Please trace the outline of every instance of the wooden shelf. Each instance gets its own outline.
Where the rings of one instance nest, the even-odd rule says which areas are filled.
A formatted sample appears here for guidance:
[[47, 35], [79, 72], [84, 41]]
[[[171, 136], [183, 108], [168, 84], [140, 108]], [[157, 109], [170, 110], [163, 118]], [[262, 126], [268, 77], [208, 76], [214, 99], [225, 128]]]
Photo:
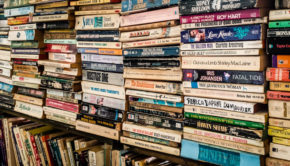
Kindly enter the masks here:
[[[51, 120], [47, 119], [39, 119], [28, 115], [13, 111], [0, 108], [0, 112], [11, 115], [19, 117], [22, 117], [32, 121], [47, 125], [53, 126], [55, 128], [59, 130], [65, 131], [72, 134], [88, 138], [95, 139], [99, 140], [101, 142], [110, 144], [117, 147], [120, 147], [124, 144], [122, 144], [118, 141], [103, 137], [91, 134], [76, 130], [74, 126], [71, 126], [66, 124]], [[213, 164], [205, 163], [205, 162], [188, 159], [164, 153], [162, 153], [146, 149], [134, 147], [135, 146], [131, 146], [125, 145], [131, 148], [129, 149], [137, 153], [156, 157], [165, 160], [171, 161], [171, 162], [185, 166], [214, 166]]]

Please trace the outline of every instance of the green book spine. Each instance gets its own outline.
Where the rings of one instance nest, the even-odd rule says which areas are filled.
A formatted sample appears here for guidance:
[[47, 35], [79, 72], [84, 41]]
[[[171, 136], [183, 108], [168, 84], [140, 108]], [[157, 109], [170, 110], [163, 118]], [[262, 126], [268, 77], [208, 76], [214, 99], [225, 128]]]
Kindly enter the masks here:
[[246, 127], [260, 129], [265, 129], [265, 125], [261, 123], [255, 122], [245, 121], [241, 120], [231, 119], [219, 117], [212, 116], [199, 114], [187, 112], [184, 113], [184, 114], [186, 118], [195, 119], [210, 121], [214, 122], [227, 124], [234, 125], [242, 127]]
[[273, 22], [269, 22], [269, 28], [289, 28], [290, 26], [290, 21], [271, 21]]
[[39, 47], [39, 43], [36, 41], [12, 41], [11, 44], [11, 48], [37, 48]]

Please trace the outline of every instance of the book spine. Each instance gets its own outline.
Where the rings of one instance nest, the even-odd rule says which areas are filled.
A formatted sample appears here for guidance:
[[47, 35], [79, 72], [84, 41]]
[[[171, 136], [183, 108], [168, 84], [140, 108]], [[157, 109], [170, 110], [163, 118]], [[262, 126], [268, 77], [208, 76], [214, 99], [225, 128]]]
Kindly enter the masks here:
[[120, 140], [119, 139], [120, 134], [119, 131], [98, 125], [96, 125], [80, 121], [81, 120], [77, 120], [76, 123], [76, 130], [80, 130], [81, 131], [86, 132], [97, 135], [112, 139], [116, 140]]
[[[75, 29], [78, 30], [117, 30], [119, 27], [120, 16], [117, 14], [112, 14], [110, 15], [96, 15], [80, 16], [76, 17], [76, 24]], [[102, 21], [105, 20], [107, 21]]]
[[180, 54], [182, 56], [248, 56], [259, 55], [263, 55], [263, 51], [260, 49], [243, 49], [245, 50], [239, 49], [241, 50], [208, 50], [190, 51], [181, 51]]
[[84, 93], [89, 93], [97, 95], [101, 95], [103, 96], [117, 98], [121, 99], [125, 99], [125, 89], [122, 87], [110, 85], [103, 84], [90, 82], [86, 81], [82, 81], [82, 89]]
[[153, 143], [147, 142], [140, 140], [133, 139], [125, 137], [121, 137], [120, 142], [126, 144], [136, 146], [138, 147], [147, 149], [152, 150], [169, 154], [176, 155], [174, 156], [178, 156], [180, 155], [180, 151], [179, 148], [176, 148], [162, 145]]
[[130, 101], [143, 102], [141, 103], [155, 104], [163, 106], [167, 106], [179, 108], [183, 108], [184, 106], [183, 102], [174, 102], [162, 100], [155, 99], [151, 99], [139, 97], [134, 97], [130, 96], [129, 99]]
[[248, 9], [246, 10], [240, 10], [221, 12], [211, 13], [205, 14], [201, 14], [185, 16], [181, 16], [180, 18], [180, 22], [181, 24], [196, 23], [206, 22], [215, 21], [234, 20], [237, 19], [243, 19], [258, 18], [263, 17], [262, 12], [263, 9]]
[[13, 25], [26, 24], [32, 22], [30, 20], [30, 16], [24, 16], [20, 17], [14, 17], [16, 18], [12, 17], [7, 19], [8, 21], [8, 25]]
[[123, 50], [123, 53], [124, 57], [129, 58], [146, 57], [167, 57], [174, 56], [178, 57], [179, 55], [179, 47], [149, 47], [147, 48], [141, 48], [127, 49]]
[[271, 117], [287, 119], [290, 119], [290, 102], [286, 101], [274, 100], [269, 100], [268, 103], [269, 116]]
[[270, 22], [272, 20], [288, 20], [290, 18], [289, 9], [284, 9], [282, 10], [271, 10], [269, 14], [269, 18]]
[[20, 101], [27, 103], [30, 103], [36, 105], [42, 106], [43, 104], [43, 100], [38, 98], [28, 96], [19, 94], [14, 94], [14, 98], [12, 99]]
[[[262, 160], [259, 155], [244, 152], [233, 150], [228, 149], [226, 148], [222, 148], [217, 146], [213, 146], [184, 139], [182, 142], [181, 152], [181, 156], [187, 158], [204, 161], [216, 164], [223, 165], [228, 165], [226, 164], [245, 166], [253, 164], [255, 165], [259, 165], [263, 161]], [[212, 155], [213, 154], [220, 156], [219, 158], [208, 158], [208, 155]]]
[[49, 59], [52, 60], [67, 62], [71, 63], [75, 63], [80, 61], [80, 58], [78, 54], [73, 54], [57, 53], [49, 53]]
[[108, 48], [117, 49], [121, 49], [121, 43], [119, 42], [100, 42], [84, 41], [77, 41], [77, 47], [84, 48], [82, 47], [89, 48]]
[[[208, 42], [214, 42], [235, 41], [242, 41], [259, 40], [263, 39], [263, 26], [261, 25], [243, 25], [245, 26], [225, 27], [210, 28], [191, 30], [185, 30], [181, 31], [181, 42], [184, 43], [189, 43]], [[204, 35], [204, 39], [197, 36], [194, 36], [190, 35], [194, 32], [198, 34], [203, 35]]]
[[126, 78], [136, 79], [149, 80], [155, 80], [174, 81], [181, 81], [182, 79], [182, 71], [180, 70], [159, 70], [159, 71], [151, 69], [144, 69], [128, 68], [124, 68], [124, 72], [123, 77]]
[[236, 142], [232, 142], [223, 140], [212, 138], [196, 135], [185, 133], [184, 134], [184, 139], [190, 140], [203, 143], [217, 146], [232, 149], [247, 152], [260, 155], [265, 155], [265, 148], [263, 147], [258, 147], [250, 145], [238, 143]]
[[[0, 83], [0, 89], [7, 92], [12, 92], [14, 88], [14, 86], [12, 85], [1, 82]], [[13, 84], [13, 82], [10, 83]]]
[[267, 157], [266, 161], [266, 165], [271, 166], [289, 166], [290, 162], [290, 161], [284, 160], [273, 158]]
[[118, 109], [123, 110], [125, 110], [126, 106], [126, 104], [125, 100], [118, 99], [112, 98], [101, 96], [91, 94], [87, 93], [83, 93], [83, 102], [94, 104], [96, 104], [102, 106]]
[[26, 83], [37, 84], [41, 84], [41, 79], [35, 78], [26, 77], [22, 77], [14, 75], [12, 77], [12, 81], [14, 81]]
[[265, 17], [261, 18], [256, 18], [244, 19], [230, 20], [216, 21], [204, 22], [196, 23], [192, 23], [182, 24], [181, 27], [183, 29], [193, 29], [200, 28], [217, 27], [234, 26], [244, 25], [259, 24], [264, 24], [268, 23], [268, 17]]
[[0, 67], [7, 68], [8, 69], [12, 69], [12, 63], [10, 62], [4, 61], [0, 61]]
[[81, 54], [82, 61], [96, 62], [103, 63], [121, 64], [123, 64], [123, 57], [121, 56], [104, 55], [90, 54]]
[[100, 125], [106, 127], [118, 130], [119, 131], [121, 131], [121, 123], [117, 123], [113, 121], [97, 117], [84, 114], [78, 114], [77, 116], [77, 120], [78, 120], [92, 124]]
[[120, 40], [122, 42], [127, 42], [131, 41], [144, 40], [161, 38], [176, 37], [180, 36], [180, 30], [181, 30], [180, 26], [175, 26], [173, 27], [161, 28], [144, 30], [138, 31], [125, 32], [121, 33]]
[[290, 86], [289, 88], [290, 84], [287, 82], [270, 82], [270, 90], [277, 91], [290, 91]]
[[37, 41], [11, 41], [11, 48], [39, 48], [43, 47], [41, 43]]
[[46, 50], [44, 51], [48, 52], [63, 53], [75, 53], [76, 51], [76, 45], [72, 45], [58, 44], [46, 44]]
[[100, 82], [98, 83], [110, 84], [114, 85], [123, 86], [124, 84], [124, 79], [122, 74], [116, 73], [112, 73], [99, 71], [87, 70], [83, 70], [82, 78], [84, 78], [81, 80], [87, 81]]
[[[242, 144], [246, 144], [255, 146], [260, 147], [264, 147], [265, 145], [263, 141], [256, 140], [239, 137], [223, 134], [209, 131], [196, 129], [194, 128], [186, 127], [185, 126], [183, 130], [184, 134], [184, 138], [186, 134], [187, 135], [196, 135], [204, 137], [210, 137], [210, 138], [222, 140], [229, 141]], [[186, 138], [189, 139], [191, 138]]]
[[175, 45], [180, 44], [180, 37], [171, 37], [173, 38], [156, 39], [155, 39], [140, 41], [126, 42], [122, 43], [122, 47], [126, 49], [127, 48], [136, 48], [141, 47], [158, 46], [171, 45]]
[[268, 135], [271, 136], [280, 137], [290, 139], [290, 129], [288, 128], [284, 128], [273, 126], [269, 126], [268, 129]]
[[181, 131], [183, 127], [183, 123], [182, 121], [171, 118], [166, 118], [152, 115], [148, 115], [136, 112], [127, 112], [127, 121], [136, 123], [144, 125], [148, 125], [152, 126], [165, 128], [173, 130]]
[[12, 48], [11, 53], [16, 54], [31, 54], [36, 55], [40, 54], [40, 49], [13, 49]]
[[[111, 42], [115, 42], [119, 41], [119, 31], [114, 30], [102, 31], [89, 31], [83, 30], [81, 31], [77, 31], [76, 39], [79, 41], [96, 41], [105, 42], [103, 41]], [[98, 12], [102, 12], [104, 11], [100, 11]], [[86, 12], [84, 11], [83, 11], [81, 12]], [[91, 12], [90, 10], [89, 12]]]
[[214, 98], [228, 100], [242, 101], [247, 102], [266, 103], [266, 95], [264, 94], [253, 93], [239, 92], [225, 91], [213, 90], [195, 89], [184, 88], [184, 95], [209, 98]]
[[39, 98], [44, 98], [45, 96], [45, 90], [32, 89], [19, 87], [17, 91], [18, 94], [27, 95], [27, 96], [31, 96]]
[[20, 41], [33, 40], [37, 39], [37, 36], [41, 35], [38, 31], [34, 30], [25, 30], [23, 31], [13, 31], [9, 32], [9, 34], [8, 39], [12, 41]]
[[111, 55], [122, 55], [122, 49], [116, 49], [100, 48], [79, 48], [77, 49], [79, 53], [84, 53], [89, 54], [87, 53], [96, 54]]
[[263, 71], [265, 66], [264, 62], [264, 58], [257, 56], [248, 56], [244, 57], [231, 57], [231, 59], [227, 59], [223, 57], [209, 57], [205, 58], [197, 57], [182, 57], [182, 68], [185, 69], [193, 69], [191, 68], [197, 69], [218, 70], [225, 70], [232, 69], [230, 70], [253, 71]]
[[162, 130], [157, 128], [153, 128], [137, 125], [125, 122], [124, 124], [123, 122], [122, 128], [123, 130], [135, 133], [144, 135], [153, 137], [162, 139], [167, 140], [174, 142], [180, 143], [181, 141], [181, 133], [179, 132], [167, 132], [167, 130]]
[[139, 97], [153, 99], [169, 101], [176, 102], [182, 102], [183, 100], [181, 96], [177, 95], [164, 94], [152, 92], [143, 91], [127, 89], [126, 91], [126, 95], [134, 96]]
[[269, 37], [276, 37], [274, 38], [279, 37], [290, 37], [290, 31], [286, 29], [280, 29], [282, 30], [278, 29], [268, 29], [267, 36], [267, 37], [271, 38]]
[[41, 119], [43, 116], [43, 110], [41, 106], [32, 105], [30, 104], [19, 101], [16, 101], [15, 107], [15, 111], [25, 114]]
[[289, 78], [290, 72], [290, 70], [286, 68], [267, 68], [266, 77], [267, 81], [275, 81], [290, 82], [290, 76]]
[[[172, 20], [178, 20], [179, 18], [179, 12], [178, 7], [174, 7], [170, 8], [162, 9], [146, 12], [145, 14], [144, 12], [142, 13], [133, 14], [125, 16], [122, 16], [121, 19], [120, 25], [123, 26], [130, 26], [134, 25], [145, 24], [149, 23], [165, 21]], [[155, 17], [157, 15], [160, 17]], [[144, 19], [139, 19], [142, 18]]]
[[162, 58], [158, 59], [140, 59], [142, 60], [134, 59], [125, 59], [124, 62], [124, 67], [135, 68], [143, 68], [158, 69], [179, 68], [181, 64], [180, 59], [165, 59]]
[[37, 16], [33, 16], [32, 21], [35, 22], [40, 22], [55, 21], [63, 21], [70, 20], [70, 16], [67, 14], [54, 14], [56, 15], [51, 15]]
[[225, 50], [232, 49], [253, 49], [257, 48], [259, 49], [264, 48], [263, 42], [261, 41], [237, 41], [233, 42], [223, 42], [205, 43], [197, 43], [185, 44], [181, 44], [181, 45], [180, 49], [183, 50], [210, 50], [214, 49], [218, 50], [222, 50], [227, 49]]
[[170, 113], [175, 113], [179, 114], [182, 113], [183, 109], [175, 107], [164, 106], [162, 105], [148, 103], [135, 101], [130, 101], [129, 103], [130, 107], [142, 107], [144, 109], [150, 109], [164, 111], [168, 111]]
[[188, 2], [184, 0], [181, 0], [179, 6], [180, 4], [180, 11], [181, 15], [197, 14], [202, 13], [207, 13], [221, 11], [227, 11], [231, 10], [244, 9], [253, 8], [257, 7], [260, 2], [261, 4], [261, 1], [257, 0], [238, 0], [234, 2], [225, 1], [223, 0], [218, 2], [213, 0], [203, 1], [196, 0]]
[[[289, 46], [287, 40], [288, 42], [289, 38], [285, 37], [281, 38], [267, 38], [267, 46], [268, 44], [267, 51], [270, 54], [278, 55], [276, 54], [285, 54], [287, 55], [289, 51]], [[275, 64], [272, 64], [272, 67], [283, 67], [283, 65], [288, 66], [286, 65], [290, 66], [289, 65], [286, 61], [281, 61], [282, 65], [276, 63], [279, 62], [275, 59], [273, 58], [278, 57], [282, 59], [280, 60], [287, 60], [287, 57], [283, 56], [284, 55], [281, 55], [277, 56], [273, 56], [272, 60], [273, 60]]]
[[261, 129], [265, 129], [265, 124], [255, 122], [239, 120], [226, 118], [214, 116], [200, 114], [189, 112], [185, 112], [184, 115], [185, 118], [192, 119], [196, 119], [209, 121], [214, 122], [220, 123], [233, 125], [243, 127], [252, 128]]
[[24, 7], [16, 8], [9, 9], [5, 9], [4, 12], [4, 17], [11, 17], [24, 15], [28, 15], [32, 13], [34, 13], [34, 6], [28, 6]]
[[223, 117], [225, 118], [238, 119], [242, 120], [249, 121], [256, 122], [265, 124], [267, 121], [267, 117], [268, 117], [266, 113], [258, 114], [246, 114], [242, 112], [236, 112], [224, 110], [213, 108], [198, 107], [196, 106], [186, 105], [184, 108], [184, 112], [189, 112], [206, 115], [213, 116]]
[[161, 82], [153, 81], [144, 81], [140, 80], [126, 79], [125, 84], [125, 88], [127, 88], [141, 90], [156, 92], [166, 93], [177, 94], [182, 94], [182, 87], [180, 84], [176, 83]]
[[119, 0], [85, 0], [81, 1], [71, 1], [70, 4], [72, 6], [77, 6], [90, 5], [94, 5], [98, 4], [97, 5], [101, 4], [114, 3], [118, 3], [121, 1]]
[[284, 68], [288, 68], [290, 67], [290, 63], [288, 63], [289, 59], [290, 58], [286, 55], [272, 55], [272, 67]]
[[194, 119], [186, 119], [185, 123], [184, 121], [184, 126], [195, 128], [197, 129], [210, 131], [219, 133], [224, 134], [240, 137], [245, 138], [251, 139], [262, 140], [264, 137], [264, 130], [254, 129], [250, 129], [238, 127], [236, 126], [219, 123], [211, 122], [202, 120]]
[[129, 12], [137, 10], [141, 10], [141, 9], [145, 10], [154, 8], [158, 8], [163, 6], [167, 6], [176, 5], [178, 4], [178, 0], [172, 0], [166, 1], [158, 0], [154, 2], [148, 1], [150, 0], [145, 0], [141, 3], [137, 1], [131, 0], [125, 0], [123, 1], [122, 2], [122, 12]]
[[277, 137], [273, 137], [272, 140], [273, 143], [279, 144], [283, 145], [290, 146], [290, 139], [283, 138]]
[[273, 143], [270, 143], [270, 157], [278, 158], [279, 159], [289, 160], [290, 151], [290, 147], [289, 146], [281, 145]]
[[80, 107], [78, 104], [74, 104], [60, 101], [48, 98], [46, 98], [46, 106], [48, 106], [58, 108], [64, 110], [73, 112], [77, 113], [79, 111]]
[[79, 76], [81, 73], [79, 68], [73, 68], [67, 69], [69, 68], [63, 68], [48, 66], [44, 66], [44, 71], [46, 72], [50, 72], [55, 73], [62, 74], [66, 75]]
[[270, 99], [277, 100], [281, 100], [290, 101], [290, 92], [273, 91], [267, 91], [267, 98]]
[[264, 93], [265, 91], [265, 86], [263, 85], [257, 85], [239, 84], [234, 84], [220, 83], [202, 82], [195, 82], [183, 81], [183, 87], [185, 88], [202, 89], [206, 89], [230, 91], [245, 92], [260, 93]]
[[269, 25], [270, 30], [272, 28], [289, 28], [290, 26], [290, 22], [288, 21], [271, 21], [268, 23]]

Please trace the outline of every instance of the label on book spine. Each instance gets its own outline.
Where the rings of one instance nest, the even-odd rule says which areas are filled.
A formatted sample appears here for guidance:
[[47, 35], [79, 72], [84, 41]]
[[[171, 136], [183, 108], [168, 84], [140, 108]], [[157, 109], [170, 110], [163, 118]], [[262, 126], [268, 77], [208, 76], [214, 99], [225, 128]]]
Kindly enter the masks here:
[[99, 71], [87, 70], [83, 70], [83, 72], [82, 77], [84, 81], [90, 81], [103, 83], [108, 84], [123, 86], [124, 84], [124, 82], [123, 75], [118, 73], [112, 73]]
[[89, 93], [97, 95], [101, 95], [103, 96], [117, 98], [121, 99], [125, 99], [125, 89], [122, 87], [110, 85], [103, 84], [90, 82], [86, 81], [82, 81], [82, 88], [83, 92], [88, 93]]
[[82, 16], [76, 17], [76, 24], [75, 29], [78, 30], [117, 30], [119, 27], [120, 16], [117, 14], [113, 14], [111, 15], [94, 15]]
[[104, 63], [121, 64], [123, 64], [123, 57], [121, 56], [104, 55], [92, 54], [83, 54], [85, 53], [81, 54], [82, 60], [83, 61], [95, 62]]
[[176, 95], [164, 94], [152, 92], [136, 90], [127, 89], [126, 91], [126, 95], [129, 95], [134, 96], [147, 98], [152, 99], [158, 99], [167, 101], [178, 102], [182, 102], [182, 100], [181, 96]]
[[108, 48], [117, 49], [121, 49], [121, 43], [119, 42], [92, 42], [88, 41], [90, 42], [86, 41], [77, 41], [77, 47], [92, 48]]
[[231, 101], [215, 99], [202, 98], [198, 97], [190, 97], [186, 96], [185, 98], [184, 96], [184, 103], [187, 105], [191, 105], [195, 106], [206, 107], [210, 108], [219, 109], [237, 112], [248, 113], [252, 114], [255, 113], [256, 110], [255, 109], [256, 103], [250, 103], [235, 101]]
[[260, 71], [264, 70], [265, 66], [264, 58], [263, 57], [255, 56], [250, 56], [246, 57], [233, 57], [229, 58], [219, 57], [209, 57], [205, 58], [201, 57], [182, 57], [182, 68], [185, 69], [199, 69], [218, 70], [225, 70], [232, 69], [230, 70], [253, 71]]

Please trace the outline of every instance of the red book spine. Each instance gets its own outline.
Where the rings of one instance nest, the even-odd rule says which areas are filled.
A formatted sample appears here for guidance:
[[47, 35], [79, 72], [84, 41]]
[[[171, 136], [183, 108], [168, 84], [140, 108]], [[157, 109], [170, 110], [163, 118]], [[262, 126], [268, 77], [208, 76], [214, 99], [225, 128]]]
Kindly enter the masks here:
[[289, 82], [290, 80], [290, 68], [268, 68], [266, 74], [267, 81], [278, 81]]
[[48, 106], [64, 110], [77, 113], [79, 112], [79, 106], [78, 104], [74, 104], [60, 101], [48, 98], [46, 98], [46, 106]]
[[32, 136], [31, 134], [30, 139], [32, 146], [35, 158], [37, 166], [41, 166], [41, 162], [37, 147], [36, 146], [35, 139], [33, 135]]
[[267, 91], [267, 98], [270, 99], [277, 100], [281, 100], [290, 101], [290, 92], [273, 91]]

